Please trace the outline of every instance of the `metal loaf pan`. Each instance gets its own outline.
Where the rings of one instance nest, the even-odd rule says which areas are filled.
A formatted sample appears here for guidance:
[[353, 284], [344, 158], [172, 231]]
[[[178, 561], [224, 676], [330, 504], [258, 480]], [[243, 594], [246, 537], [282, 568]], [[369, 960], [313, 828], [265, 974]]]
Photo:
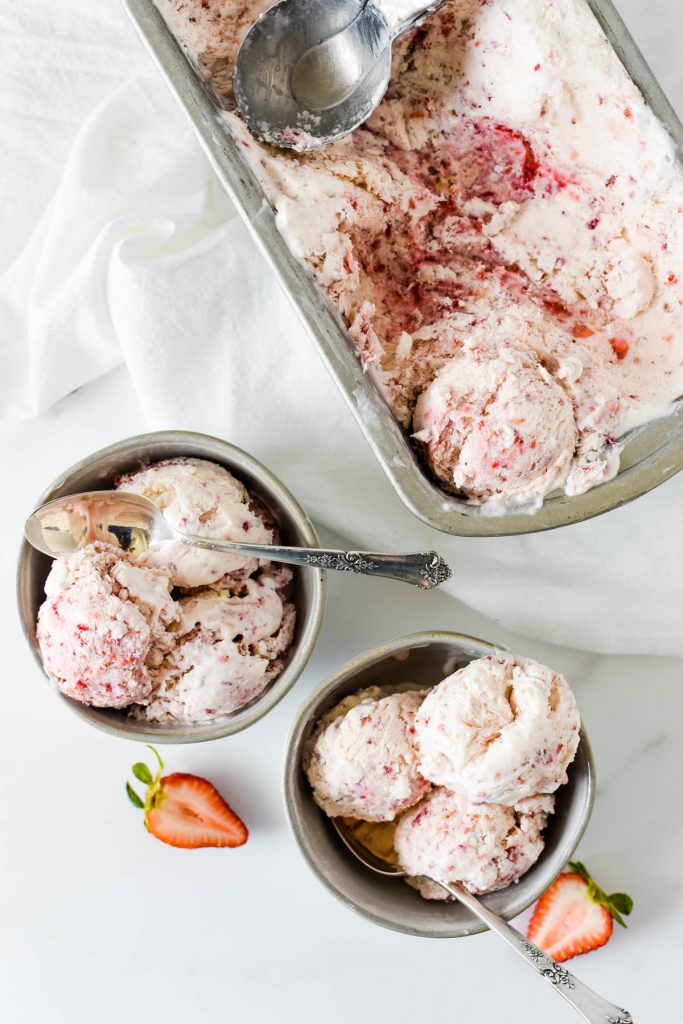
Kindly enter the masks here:
[[[617, 507], [653, 489], [683, 469], [683, 403], [666, 419], [657, 420], [635, 431], [625, 445], [618, 477], [576, 498], [555, 492], [537, 513], [490, 516], [440, 489], [428, 473], [371, 378], [365, 375], [353, 349], [343, 320], [303, 265], [291, 253], [276, 226], [274, 213], [241, 150], [220, 116], [221, 107], [210, 86], [180, 48], [152, 0], [123, 0], [124, 7], [174, 96], [185, 111], [220, 180], [234, 202], [259, 247], [299, 315], [326, 366], [351, 409], [381, 465], [404, 504], [421, 520], [444, 533], [465, 536], [498, 536], [538, 532], [586, 520]], [[634, 83], [673, 137], [680, 156], [683, 151], [683, 126], [610, 0], [586, 0]]]

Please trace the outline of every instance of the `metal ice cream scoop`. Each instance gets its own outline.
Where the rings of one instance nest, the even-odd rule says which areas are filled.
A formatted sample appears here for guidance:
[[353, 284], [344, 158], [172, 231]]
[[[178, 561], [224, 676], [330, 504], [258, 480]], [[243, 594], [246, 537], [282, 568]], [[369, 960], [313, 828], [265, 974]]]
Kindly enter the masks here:
[[[551, 984], [557, 992], [573, 1006], [589, 1024], [633, 1024], [631, 1013], [607, 1001], [589, 988], [503, 919], [493, 912], [459, 882], [450, 882], [429, 878], [453, 896], [493, 931], [506, 941], [527, 963], [535, 972]], [[342, 841], [352, 855], [367, 868], [386, 877], [405, 877], [406, 873], [402, 868], [377, 857], [362, 844], [345, 825], [342, 819], [330, 818], [331, 823]]]
[[423, 0], [305, 0], [280, 0], [256, 21], [240, 46], [233, 74], [234, 99], [249, 129], [257, 136], [276, 145], [306, 152], [342, 138], [367, 119], [379, 104], [387, 88], [391, 70], [391, 49], [393, 41], [443, 6], [447, 0], [435, 0], [427, 5]]
[[224, 541], [181, 532], [173, 528], [156, 505], [145, 497], [121, 491], [94, 491], [58, 498], [40, 507], [30, 515], [25, 524], [25, 536], [32, 546], [51, 557], [72, 552], [94, 541], [101, 541], [137, 555], [143, 553], [153, 544], [169, 538], [177, 538], [189, 546], [304, 566], [384, 577], [415, 585], [426, 590], [437, 586], [451, 577], [451, 570], [437, 552], [409, 554], [391, 554], [298, 548]]

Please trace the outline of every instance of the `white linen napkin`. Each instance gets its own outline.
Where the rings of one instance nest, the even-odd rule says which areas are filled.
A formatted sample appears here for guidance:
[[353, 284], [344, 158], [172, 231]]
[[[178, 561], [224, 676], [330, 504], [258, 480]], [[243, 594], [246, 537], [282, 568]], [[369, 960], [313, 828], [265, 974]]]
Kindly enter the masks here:
[[548, 534], [490, 540], [451, 538], [429, 529], [412, 516], [397, 498], [298, 321], [209, 166], [182, 115], [124, 21], [116, 0], [100, 0], [84, 13], [82, 2], [64, 0], [46, 16], [42, 0], [24, 0], [19, 16], [0, 6], [0, 131], [11, 142], [0, 154], [0, 209], [6, 246], [0, 257], [0, 415], [29, 417], [123, 361], [151, 426], [195, 429], [222, 436], [254, 453], [284, 478], [313, 518], [346, 536], [356, 548], [393, 550], [439, 549], [455, 569], [450, 591], [511, 630], [599, 652], [683, 654], [683, 534], [678, 525], [683, 492], [683, 475], [629, 506], [593, 521]]

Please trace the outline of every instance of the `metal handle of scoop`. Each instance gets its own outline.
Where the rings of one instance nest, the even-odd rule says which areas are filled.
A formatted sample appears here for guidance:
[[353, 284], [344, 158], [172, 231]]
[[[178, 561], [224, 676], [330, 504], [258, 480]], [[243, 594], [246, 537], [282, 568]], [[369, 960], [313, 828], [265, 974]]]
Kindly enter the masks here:
[[427, 4], [422, 0], [376, 0], [376, 6], [380, 9], [392, 31], [393, 39], [397, 37], [419, 25], [446, 4], [450, 0], [440, 0]]

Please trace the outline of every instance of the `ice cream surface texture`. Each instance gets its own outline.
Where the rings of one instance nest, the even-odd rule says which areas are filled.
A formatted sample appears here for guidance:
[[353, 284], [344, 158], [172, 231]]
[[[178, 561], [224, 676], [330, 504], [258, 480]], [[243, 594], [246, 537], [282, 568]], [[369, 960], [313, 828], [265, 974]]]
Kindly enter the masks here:
[[283, 598], [283, 590], [291, 578], [290, 570], [280, 569], [275, 572], [262, 572], [257, 579], [247, 579], [239, 583], [220, 583], [180, 598], [180, 622], [172, 635], [170, 648], [155, 675], [156, 689], [148, 701], [132, 710], [134, 717], [152, 722], [169, 723], [198, 723], [238, 710], [260, 695], [269, 683], [282, 669], [282, 657], [292, 643], [295, 618], [294, 606]]
[[[173, 528], [191, 534], [202, 535], [210, 539], [263, 544], [271, 544], [273, 535], [250, 505], [250, 497], [244, 486], [225, 468], [209, 461], [191, 458], [178, 458], [157, 463], [146, 469], [122, 477], [116, 482], [119, 489], [144, 496], [155, 503]], [[257, 559], [190, 547], [181, 540], [173, 538], [155, 545], [144, 557], [144, 563], [162, 567], [168, 570], [175, 586], [194, 587], [214, 583], [228, 573], [251, 574], [258, 566]]]
[[417, 440], [423, 443], [426, 456], [436, 475], [449, 485], [487, 503], [492, 512], [501, 502], [505, 508], [514, 503], [523, 508], [536, 507], [539, 497], [563, 483], [571, 465], [577, 441], [577, 433], [571, 400], [562, 387], [548, 372], [532, 349], [511, 347], [505, 330], [499, 344], [491, 344], [493, 330], [488, 323], [481, 342], [473, 335], [463, 346], [461, 354], [448, 362], [418, 399], [414, 420]]
[[[281, 672], [294, 637], [296, 611], [286, 594], [293, 572], [265, 561], [188, 548], [178, 540], [156, 542], [137, 560], [115, 547], [98, 542], [54, 561], [45, 587], [46, 599], [39, 611], [37, 637], [46, 671], [66, 695], [97, 707], [127, 708], [136, 719], [166, 725], [203, 723], [238, 710], [259, 696]], [[117, 481], [120, 487], [154, 500], [175, 527], [211, 537], [270, 543], [277, 528], [267, 509], [257, 504], [239, 481], [221, 466], [199, 459], [177, 459], [155, 464]]]
[[345, 317], [356, 353], [443, 486], [491, 513], [537, 509], [549, 492], [559, 487], [574, 496], [615, 475], [624, 433], [668, 412], [683, 387], [683, 180], [671, 138], [643, 101], [584, 0], [454, 0], [394, 46], [393, 76], [386, 97], [371, 119], [347, 139], [312, 154], [279, 152], [252, 139], [235, 111], [231, 93], [231, 71], [240, 42], [269, 0], [156, 0], [187, 54], [207, 73], [226, 108], [224, 116], [270, 200], [284, 239]]
[[397, 825], [394, 841], [400, 865], [413, 877], [414, 883], [424, 897], [430, 899], [450, 899], [448, 892], [430, 879], [449, 882], [461, 881], [474, 895], [500, 890], [515, 882], [533, 866], [544, 848], [542, 832], [554, 807], [554, 797], [546, 795], [529, 798], [512, 807], [490, 804], [473, 804], [464, 798], [441, 787], [419, 805], [404, 814]]
[[168, 576], [160, 570], [131, 565], [119, 550], [97, 542], [72, 554], [55, 559], [45, 585], [46, 599], [39, 612], [37, 637], [46, 670], [63, 693], [84, 703], [102, 707], [120, 708], [147, 698], [154, 688], [153, 669], [161, 658], [167, 631], [179, 617], [178, 606], [171, 596]]
[[423, 698], [423, 693], [412, 691], [387, 695], [376, 687], [348, 698], [329, 712], [319, 724], [305, 765], [316, 803], [331, 817], [346, 817], [378, 822], [393, 820], [397, 814], [418, 802], [432, 787], [418, 772], [418, 755], [415, 743], [415, 716]]
[[428, 694], [415, 718], [420, 754], [420, 771], [435, 785], [444, 786], [476, 803], [489, 803], [514, 806], [526, 797], [552, 793], [567, 780], [566, 769], [573, 759], [579, 742], [580, 717], [572, 691], [563, 677], [531, 659], [516, 657], [501, 652], [472, 662], [443, 681]]

